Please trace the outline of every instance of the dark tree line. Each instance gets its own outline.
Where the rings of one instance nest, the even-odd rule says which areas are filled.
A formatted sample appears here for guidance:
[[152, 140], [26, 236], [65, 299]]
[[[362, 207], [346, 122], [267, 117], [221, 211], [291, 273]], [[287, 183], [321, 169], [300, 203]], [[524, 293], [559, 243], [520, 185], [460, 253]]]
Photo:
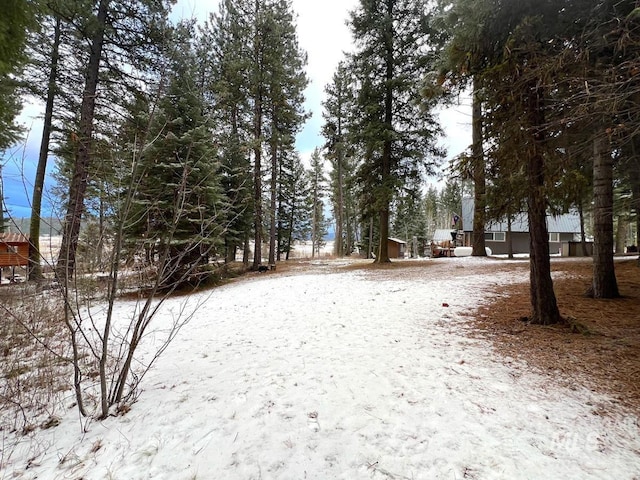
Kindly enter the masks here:
[[[474, 157], [483, 156], [483, 162], [474, 161], [476, 196], [487, 188], [484, 201], [477, 202], [476, 208], [502, 216], [510, 216], [514, 205], [525, 205], [531, 233], [531, 280], [532, 322], [548, 324], [562, 321], [551, 282], [546, 214], [576, 207], [581, 213], [593, 199], [594, 267], [591, 296], [609, 298], [618, 296], [613, 260], [613, 240], [614, 184], [625, 184], [631, 193], [637, 189], [633, 172], [638, 169], [633, 146], [637, 141], [637, 114], [632, 99], [639, 82], [632, 68], [637, 68], [637, 44], [639, 37], [638, 6], [636, 1], [536, 1], [508, 2], [459, 0], [440, 2], [440, 20], [447, 34], [442, 62], [440, 82], [447, 90], [471, 85], [478, 100], [482, 121], [474, 124]], [[637, 218], [639, 197], [635, 197], [634, 211]]]
[[485, 255], [484, 228], [488, 219], [508, 219], [526, 211], [530, 229], [532, 322], [545, 324], [562, 322], [551, 279], [547, 215], [576, 209], [581, 217], [582, 242], [586, 240], [586, 216], [591, 217], [594, 243], [593, 282], [588, 294], [601, 299], [619, 296], [614, 267], [614, 215], [621, 236], [632, 217], [640, 227], [640, 170], [638, 160], [638, 117], [640, 7], [635, 0], [565, 0], [505, 2], [494, 0], [440, 0], [437, 5], [395, 0], [362, 1], [349, 20], [355, 37], [355, 50], [341, 63], [326, 91], [324, 136], [327, 156], [332, 165], [331, 197], [336, 223], [336, 253], [350, 254], [353, 243], [377, 244], [377, 262], [389, 261], [385, 249], [390, 224], [399, 225], [401, 217], [421, 217], [422, 204], [420, 174], [439, 156], [433, 140], [439, 129], [430, 115], [432, 101], [447, 102], [466, 90], [471, 90], [473, 136], [469, 154], [461, 156], [457, 170], [471, 180], [475, 209], [473, 255]]
[[[389, 261], [385, 240], [392, 232], [427, 229], [425, 224], [410, 228], [405, 218], [426, 208], [421, 178], [442, 157], [435, 141], [439, 131], [432, 107], [466, 89], [473, 91], [473, 140], [463, 169], [472, 180], [475, 203], [474, 255], [484, 255], [482, 244], [485, 220], [527, 211], [531, 234], [531, 280], [532, 320], [543, 324], [561, 321], [551, 282], [546, 214], [574, 209], [593, 218], [594, 249], [593, 297], [618, 296], [613, 259], [614, 216], [620, 229], [637, 217], [640, 189], [638, 158], [639, 7], [634, 0], [586, 0], [501, 2], [497, 0], [443, 0], [436, 2], [393, 0], [362, 0], [349, 19], [355, 42], [325, 91], [324, 155], [331, 167], [328, 182], [336, 233], [335, 253], [346, 256], [365, 244], [368, 253], [376, 243], [376, 262]], [[211, 253], [231, 261], [242, 248], [244, 261], [255, 269], [265, 259], [270, 263], [289, 253], [295, 240], [311, 234], [319, 208], [308, 192], [321, 192], [309, 182], [318, 175], [304, 175], [293, 142], [308, 114], [302, 109], [306, 58], [297, 41], [294, 11], [288, 0], [224, 0], [203, 27], [171, 25], [167, 19], [171, 1], [22, 2], [14, 25], [31, 26], [28, 35], [12, 38], [0, 59], [2, 88], [11, 83], [12, 95], [3, 95], [1, 138], [15, 138], [14, 116], [21, 78], [45, 88], [32, 89], [47, 105], [40, 163], [53, 151], [58, 159], [58, 181], [65, 214], [64, 243], [57, 271], [65, 279], [75, 270], [84, 225], [93, 224], [102, 239], [114, 231], [114, 218], [130, 223], [124, 230], [132, 252], [141, 247], [150, 260], [164, 243], [152, 233], [171, 223], [168, 203], [190, 210], [183, 235], [203, 240], [198, 248], [202, 259]], [[38, 217], [43, 178], [39, 174], [34, 190], [34, 218]], [[136, 192], [128, 204], [124, 199], [133, 184]], [[38, 263], [37, 241], [33, 241], [33, 263]], [[175, 248], [193, 248], [177, 238]], [[163, 191], [152, 179], [162, 178]]]
[[[213, 256], [233, 260], [241, 247], [246, 265], [251, 247], [254, 252], [252, 267], [257, 268], [265, 260], [272, 264], [283, 254], [288, 256], [296, 240], [309, 239], [312, 211], [309, 186], [312, 171], [303, 167], [294, 146], [295, 138], [306, 119], [303, 92], [308, 82], [305, 71], [306, 55], [298, 45], [295, 14], [289, 0], [225, 0], [202, 27], [188, 22], [173, 26], [168, 19], [173, 0], [123, 2], [54, 0], [46, 2], [12, 2], [11, 28], [18, 29], [11, 42], [3, 42], [0, 76], [0, 89], [11, 81], [12, 95], [3, 95], [0, 113], [5, 122], [0, 125], [1, 148], [18, 139], [14, 119], [25, 95], [38, 96], [45, 105], [43, 133], [37, 175], [34, 182], [32, 220], [31, 279], [42, 279], [38, 238], [47, 161], [54, 155], [56, 162], [56, 191], [64, 221], [63, 241], [55, 272], [60, 279], [72, 278], [80, 262], [103, 268], [119, 222], [123, 222], [128, 254], [148, 262], [157, 259], [165, 244], [164, 231], [172, 227], [170, 255], [189, 267], [200, 254], [202, 261]], [[181, 234], [173, 232], [177, 220]]]

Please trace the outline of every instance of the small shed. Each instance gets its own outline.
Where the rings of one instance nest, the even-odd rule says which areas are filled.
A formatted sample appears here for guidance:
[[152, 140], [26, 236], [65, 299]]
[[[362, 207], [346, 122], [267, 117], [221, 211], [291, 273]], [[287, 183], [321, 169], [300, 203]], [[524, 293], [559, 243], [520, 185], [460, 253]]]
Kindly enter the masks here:
[[14, 233], [0, 233], [0, 281], [1, 279], [1, 273], [3, 268], [13, 268], [12, 275], [15, 275], [15, 267], [27, 267], [29, 263], [29, 238], [23, 235]]
[[388, 250], [389, 258], [405, 258], [406, 253], [407, 249], [407, 243], [402, 240], [394, 238], [388, 238]]

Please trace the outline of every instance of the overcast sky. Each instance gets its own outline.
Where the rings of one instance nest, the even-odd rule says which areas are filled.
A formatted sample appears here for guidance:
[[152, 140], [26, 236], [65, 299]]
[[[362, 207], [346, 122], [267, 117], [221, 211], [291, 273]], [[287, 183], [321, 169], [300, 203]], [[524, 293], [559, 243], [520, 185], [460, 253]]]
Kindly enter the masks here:
[[[293, 0], [293, 7], [297, 14], [298, 37], [301, 48], [308, 53], [307, 73], [310, 83], [305, 93], [307, 109], [313, 114], [299, 134], [296, 145], [303, 158], [307, 159], [315, 147], [320, 147], [323, 143], [320, 133], [322, 122], [322, 103], [325, 85], [329, 83], [337, 65], [344, 57], [344, 52], [352, 52], [352, 39], [350, 31], [346, 24], [350, 11], [356, 7], [358, 0]], [[28, 196], [31, 195], [40, 138], [41, 123], [34, 119], [41, 111], [36, 107], [27, 107], [20, 120], [30, 129], [27, 144], [4, 154], [3, 171], [6, 203], [14, 217], [30, 216]], [[470, 109], [467, 104], [456, 108], [449, 108], [441, 113], [441, 121], [446, 134], [441, 143], [448, 148], [448, 158], [456, 155], [465, 149], [470, 142]], [[202, 21], [208, 17], [209, 13], [218, 11], [218, 0], [178, 0], [173, 11], [173, 20], [194, 17]]]
[[[293, 0], [293, 7], [297, 15], [297, 29], [300, 46], [308, 55], [307, 73], [310, 83], [305, 93], [307, 111], [312, 111], [312, 116], [305, 125], [297, 140], [297, 147], [304, 158], [308, 158], [316, 146], [321, 146], [323, 142], [320, 136], [320, 130], [322, 123], [322, 103], [324, 86], [329, 83], [338, 64], [344, 57], [343, 52], [351, 50], [352, 40], [350, 30], [346, 24], [348, 13], [356, 7], [358, 0], [324, 0], [320, 1], [300, 0]], [[219, 0], [178, 0], [173, 12], [175, 19], [195, 17], [201, 21], [208, 18], [209, 14], [218, 12]]]
[[[315, 147], [324, 144], [320, 134], [322, 122], [322, 103], [324, 92], [324, 87], [330, 82], [337, 65], [344, 57], [344, 52], [351, 52], [353, 43], [350, 30], [346, 23], [349, 17], [349, 12], [357, 7], [359, 0], [325, 0], [321, 1], [301, 0], [292, 0], [293, 7], [298, 16], [297, 20], [299, 44], [308, 54], [307, 74], [311, 82], [305, 93], [307, 109], [313, 114], [298, 137], [296, 146], [304, 158], [308, 158]], [[441, 113], [441, 120], [447, 136], [440, 142], [447, 147], [449, 157], [455, 156], [466, 148], [471, 141], [470, 126], [470, 110], [467, 104], [462, 106], [449, 108]], [[210, 12], [218, 12], [218, 0], [179, 0], [173, 10], [175, 19], [196, 17], [200, 20], [206, 19]]]

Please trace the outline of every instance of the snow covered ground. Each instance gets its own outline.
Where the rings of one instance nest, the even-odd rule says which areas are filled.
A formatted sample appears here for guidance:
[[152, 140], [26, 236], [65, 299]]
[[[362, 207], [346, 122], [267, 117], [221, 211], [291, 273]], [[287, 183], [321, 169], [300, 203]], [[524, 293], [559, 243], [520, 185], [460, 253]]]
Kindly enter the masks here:
[[[499, 260], [469, 258], [421, 260], [414, 267], [379, 270], [340, 269], [340, 261], [311, 262], [307, 271], [258, 274], [210, 292], [168, 301], [156, 329], [167, 328], [184, 301], [204, 304], [144, 380], [144, 391], [129, 413], [100, 422], [83, 422], [71, 407], [59, 426], [17, 438], [3, 432], [3, 479], [319, 479], [640, 479], [640, 438], [637, 418], [616, 408], [607, 398], [582, 389], [563, 389], [519, 364], [496, 356], [487, 343], [469, 338], [464, 316], [487, 298], [483, 286], [525, 280], [508, 273], [487, 274]], [[599, 415], [604, 408], [610, 416]]]

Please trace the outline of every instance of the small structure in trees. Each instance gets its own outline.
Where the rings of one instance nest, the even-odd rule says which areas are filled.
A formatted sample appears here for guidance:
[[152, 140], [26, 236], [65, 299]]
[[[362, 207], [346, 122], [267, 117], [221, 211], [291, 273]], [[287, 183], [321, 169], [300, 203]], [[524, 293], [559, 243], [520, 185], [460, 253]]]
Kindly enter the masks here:
[[388, 238], [388, 250], [389, 258], [405, 258], [407, 250], [407, 244], [405, 241], [395, 238]]
[[452, 257], [456, 246], [458, 246], [458, 231], [454, 229], [437, 229], [434, 233], [431, 242], [431, 257]]
[[0, 233], [0, 282], [2, 279], [2, 271], [6, 268], [11, 268], [11, 274], [10, 279], [12, 282], [15, 278], [15, 267], [22, 267], [26, 268], [29, 264], [29, 238], [23, 235], [14, 233]]

